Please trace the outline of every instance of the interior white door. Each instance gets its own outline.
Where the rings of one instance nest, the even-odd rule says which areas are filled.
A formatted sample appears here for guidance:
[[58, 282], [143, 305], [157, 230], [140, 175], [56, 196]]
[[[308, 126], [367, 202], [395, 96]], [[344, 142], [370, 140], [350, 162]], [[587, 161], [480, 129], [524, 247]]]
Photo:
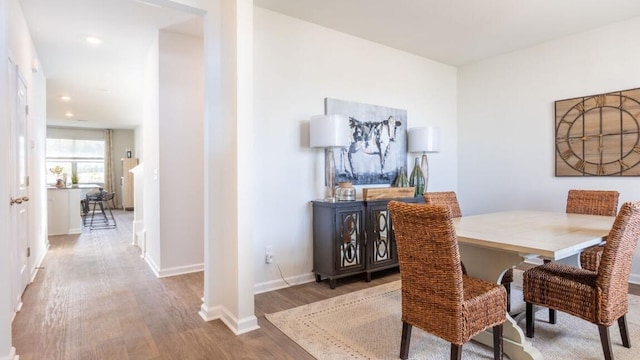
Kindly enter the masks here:
[[9, 75], [12, 86], [11, 96], [14, 100], [12, 102], [12, 119], [11, 123], [12, 141], [12, 195], [10, 200], [11, 206], [11, 229], [14, 254], [12, 268], [13, 275], [12, 298], [14, 302], [14, 310], [18, 310], [21, 303], [20, 298], [30, 280], [29, 261], [30, 252], [29, 243], [29, 198], [28, 189], [29, 185], [28, 168], [28, 118], [27, 85], [18, 67], [10, 63]]

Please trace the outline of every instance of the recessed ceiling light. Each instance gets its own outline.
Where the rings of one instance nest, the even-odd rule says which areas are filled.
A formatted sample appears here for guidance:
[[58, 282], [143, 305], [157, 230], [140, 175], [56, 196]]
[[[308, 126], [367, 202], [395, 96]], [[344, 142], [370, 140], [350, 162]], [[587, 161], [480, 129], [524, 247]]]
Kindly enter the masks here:
[[67, 111], [65, 114], [66, 117], [73, 117], [74, 115], [71, 111]]
[[103, 40], [97, 37], [93, 36], [89, 36], [84, 39], [91, 45], [100, 45], [103, 41]]
[[71, 97], [66, 95], [62, 95], [61, 97], [60, 95], [60, 100], [67, 102], [71, 100]]

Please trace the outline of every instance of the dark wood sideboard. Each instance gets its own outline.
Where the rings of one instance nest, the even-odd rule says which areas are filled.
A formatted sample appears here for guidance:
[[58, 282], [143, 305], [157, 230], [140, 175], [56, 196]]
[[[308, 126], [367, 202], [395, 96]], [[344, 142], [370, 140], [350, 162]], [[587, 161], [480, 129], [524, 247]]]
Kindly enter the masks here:
[[[387, 206], [392, 199], [381, 200], [325, 202], [327, 201], [312, 201], [313, 207], [313, 270], [317, 282], [321, 281], [324, 277], [329, 279], [330, 288], [336, 288], [336, 279], [348, 276], [365, 273], [367, 282], [371, 280], [371, 273], [398, 266], [398, 260], [392, 224]], [[394, 200], [412, 203], [424, 202], [423, 197], [393, 199]]]

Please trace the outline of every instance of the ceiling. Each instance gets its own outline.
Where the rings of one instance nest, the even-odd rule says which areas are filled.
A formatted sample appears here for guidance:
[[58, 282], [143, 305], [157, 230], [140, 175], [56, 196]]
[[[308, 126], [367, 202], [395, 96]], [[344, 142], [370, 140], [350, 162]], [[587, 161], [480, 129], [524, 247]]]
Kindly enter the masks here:
[[[47, 124], [56, 126], [127, 129], [140, 125], [143, 114], [142, 102], [144, 65], [148, 51], [157, 37], [158, 29], [165, 29], [202, 36], [202, 18], [193, 15], [132, 0], [20, 0], [39, 58], [40, 66], [47, 79]], [[88, 36], [96, 36], [104, 41], [99, 45], [90, 45], [84, 39]], [[62, 101], [61, 96], [70, 96], [70, 101]], [[74, 115], [65, 116], [68, 111]]]
[[[450, 0], [254, 0], [255, 5], [444, 63], [459, 66], [626, 19], [640, 16], [640, 0]], [[47, 109], [49, 125], [109, 128], [132, 128], [140, 124], [142, 117], [143, 71], [146, 54], [159, 28], [202, 36], [202, 20], [197, 16], [151, 5], [141, 0], [20, 0], [32, 34], [42, 67], [47, 77]], [[88, 46], [84, 38], [90, 35], [101, 37], [105, 41], [99, 46]], [[61, 95], [69, 95], [72, 99], [66, 103], [60, 100]], [[67, 111], [74, 113], [72, 117], [64, 116]]]
[[520, 0], [302, 0], [253, 0], [256, 5], [369, 40], [440, 62], [457, 66], [468, 64], [493, 56], [524, 48], [547, 41], [634, 17], [640, 16], [640, 0]]

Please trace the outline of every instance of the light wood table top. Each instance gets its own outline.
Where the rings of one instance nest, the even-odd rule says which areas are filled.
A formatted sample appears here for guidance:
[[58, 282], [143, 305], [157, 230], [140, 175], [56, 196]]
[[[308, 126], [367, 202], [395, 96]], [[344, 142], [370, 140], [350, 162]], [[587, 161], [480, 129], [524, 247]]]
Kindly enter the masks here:
[[472, 245], [517, 253], [524, 257], [528, 255], [539, 256], [553, 260], [559, 260], [576, 254], [588, 247], [600, 244], [611, 228], [616, 217], [537, 211], [507, 211], [463, 217], [453, 219], [459, 243]]
[[[534, 211], [506, 211], [502, 212], [460, 217], [453, 220], [456, 231], [461, 258], [470, 276], [499, 284], [502, 276], [506, 270], [519, 264], [525, 259], [539, 256], [579, 267], [579, 254], [581, 250], [601, 243], [612, 227], [615, 217]], [[507, 320], [504, 325], [504, 353], [514, 360], [534, 360], [543, 359], [542, 355], [526, 338], [514, 319], [507, 313]], [[492, 347], [492, 336], [489, 330], [476, 335], [473, 339]]]

